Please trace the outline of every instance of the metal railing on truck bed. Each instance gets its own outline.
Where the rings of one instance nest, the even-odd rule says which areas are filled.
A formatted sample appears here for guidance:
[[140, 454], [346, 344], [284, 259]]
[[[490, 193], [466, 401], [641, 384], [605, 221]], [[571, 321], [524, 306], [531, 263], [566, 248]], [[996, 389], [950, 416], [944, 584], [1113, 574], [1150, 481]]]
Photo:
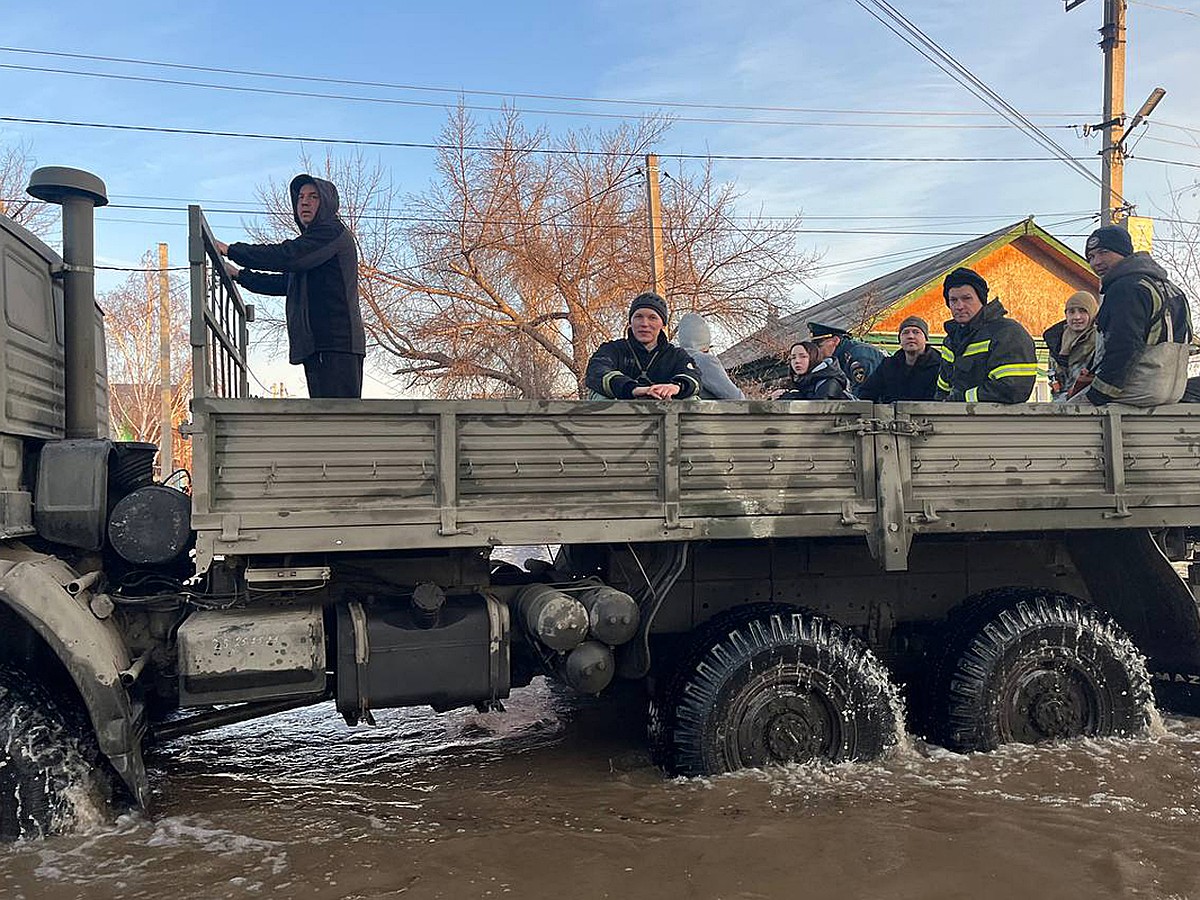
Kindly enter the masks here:
[[189, 205], [189, 247], [190, 289], [192, 313], [190, 335], [193, 360], [193, 397], [245, 398], [249, 396], [247, 351], [248, 343], [248, 323], [253, 321], [253, 308], [243, 301], [237, 283], [230, 278], [216, 249], [213, 236], [199, 206]]

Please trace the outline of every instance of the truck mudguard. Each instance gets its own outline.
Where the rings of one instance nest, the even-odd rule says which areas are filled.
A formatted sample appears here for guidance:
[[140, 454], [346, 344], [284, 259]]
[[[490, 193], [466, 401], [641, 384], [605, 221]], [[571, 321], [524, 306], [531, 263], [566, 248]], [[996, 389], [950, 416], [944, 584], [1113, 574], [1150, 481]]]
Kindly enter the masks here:
[[10, 546], [0, 551], [0, 602], [17, 613], [43, 640], [64, 665], [82, 697], [97, 738], [98, 745], [140, 806], [147, 806], [150, 795], [136, 719], [130, 698], [120, 679], [120, 672], [130, 666], [128, 651], [114, 622], [97, 618], [88, 607], [89, 591], [83, 591], [73, 598], [64, 587], [78, 577], [70, 567], [53, 557]]
[[1138, 647], [1147, 657], [1151, 671], [1200, 672], [1200, 611], [1188, 586], [1174, 569], [1149, 531], [1142, 529], [1112, 531], [1079, 531], [1066, 533], [1066, 542], [1078, 570], [1086, 582], [1094, 603], [1107, 612], [1129, 633]]

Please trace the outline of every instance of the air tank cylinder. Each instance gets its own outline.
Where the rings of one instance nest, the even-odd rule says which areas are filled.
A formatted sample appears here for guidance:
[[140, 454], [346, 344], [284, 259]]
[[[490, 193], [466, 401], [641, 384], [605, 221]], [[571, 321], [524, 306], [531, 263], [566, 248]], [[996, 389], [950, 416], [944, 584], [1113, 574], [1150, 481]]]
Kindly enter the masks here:
[[615, 672], [615, 660], [612, 651], [607, 645], [594, 640], [589, 640], [581, 643], [571, 651], [560, 665], [562, 678], [574, 689], [585, 694], [598, 694], [611, 683]]
[[523, 589], [517, 597], [517, 606], [520, 618], [529, 634], [554, 651], [571, 650], [587, 637], [589, 625], [589, 617], [587, 611], [579, 601], [557, 589], [543, 584], [532, 584]]
[[600, 586], [579, 595], [579, 600], [587, 611], [589, 618], [590, 635], [598, 641], [615, 646], [628, 642], [636, 634], [640, 618], [638, 606], [629, 594], [608, 586]]

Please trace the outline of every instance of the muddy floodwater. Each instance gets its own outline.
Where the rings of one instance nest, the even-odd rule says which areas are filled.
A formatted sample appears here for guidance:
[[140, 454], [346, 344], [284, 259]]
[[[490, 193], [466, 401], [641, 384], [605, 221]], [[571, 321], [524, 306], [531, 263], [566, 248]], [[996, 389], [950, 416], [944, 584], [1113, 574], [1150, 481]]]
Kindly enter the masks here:
[[1200, 720], [1168, 718], [1160, 736], [1136, 740], [1107, 740], [962, 757], [916, 743], [878, 764], [787, 768], [699, 780], [670, 780], [650, 765], [643, 746], [640, 700], [635, 692], [602, 701], [581, 701], [541, 680], [513, 695], [505, 714], [464, 711], [439, 716], [424, 710], [380, 712], [378, 727], [350, 730], [327, 704], [184, 739], [156, 750], [151, 758], [157, 806], [152, 815], [129, 815], [80, 835], [0, 848], [0, 898], [36, 900], [76, 898], [499, 898], [929, 898], [1200, 897]]

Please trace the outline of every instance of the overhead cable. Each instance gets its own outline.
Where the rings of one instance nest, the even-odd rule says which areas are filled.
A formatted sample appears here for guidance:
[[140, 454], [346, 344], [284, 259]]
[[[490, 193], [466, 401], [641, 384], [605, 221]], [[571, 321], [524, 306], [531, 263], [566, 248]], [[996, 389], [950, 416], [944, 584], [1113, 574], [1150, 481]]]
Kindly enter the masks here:
[[[56, 58], [72, 59], [286, 81], [374, 88], [409, 92], [438, 93], [460, 96], [483, 96], [597, 104], [692, 109], [786, 113], [848, 115], [878, 115], [898, 117], [978, 117], [992, 114], [974, 111], [817, 108], [773, 105], [756, 105], [622, 98], [589, 97], [560, 94], [411, 84], [250, 70], [101, 55], [0, 46], [0, 52]], [[1092, 115], [1092, 113], [1038, 113], [1037, 117], [1074, 119]]]
[[[520, 152], [587, 157], [634, 157], [644, 154], [641, 150], [619, 151], [574, 149], [554, 147], [506, 147], [495, 145], [456, 145], [427, 142], [360, 139], [231, 131], [175, 127], [88, 122], [72, 120], [11, 116], [0, 116], [0, 122], [36, 125], [179, 135], [237, 138], [271, 141], [426, 150], [455, 150], [471, 152]], [[811, 155], [660, 152], [658, 157], [671, 159], [748, 161], [765, 162], [880, 162], [913, 163], [1039, 162], [1058, 161], [1058, 157], [1030, 156], [909, 156]]]
[[852, 0], [859, 6], [922, 56], [941, 70], [962, 87], [982, 101], [1077, 173], [1097, 185], [1102, 183], [1101, 179], [996, 92], [976, 76], [890, 3], [885, 0]]

